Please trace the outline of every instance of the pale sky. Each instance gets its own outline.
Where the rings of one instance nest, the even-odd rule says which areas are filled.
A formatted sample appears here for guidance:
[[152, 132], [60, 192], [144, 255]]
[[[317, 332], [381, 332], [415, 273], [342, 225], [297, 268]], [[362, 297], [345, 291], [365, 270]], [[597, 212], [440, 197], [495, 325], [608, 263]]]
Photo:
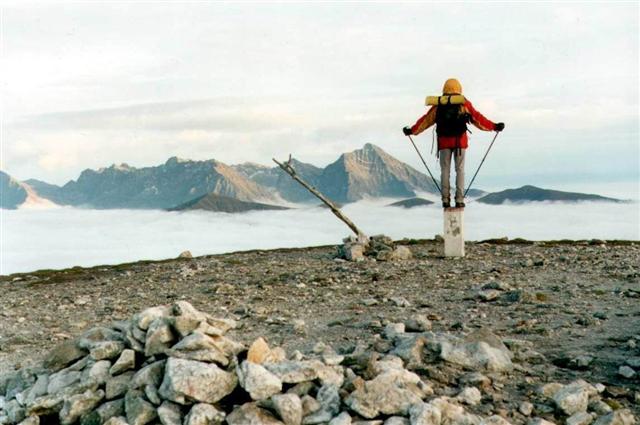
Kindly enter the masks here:
[[[425, 114], [424, 96], [439, 94], [444, 81], [451, 76], [460, 79], [465, 94], [487, 118], [507, 123], [479, 177], [478, 187], [511, 187], [527, 183], [556, 188], [623, 183], [637, 186], [640, 178], [639, 105], [639, 3], [345, 3], [67, 2], [2, 1], [2, 139], [0, 168], [19, 179], [36, 178], [59, 184], [78, 177], [81, 170], [125, 162], [137, 167], [161, 164], [172, 155], [192, 159], [216, 159], [230, 164], [251, 161], [269, 165], [273, 156], [284, 158], [291, 153], [300, 160], [322, 166], [370, 141], [422, 171], [421, 163], [400, 129]], [[467, 173], [473, 173], [492, 136], [476, 129], [471, 136]], [[416, 138], [429, 162], [437, 170], [436, 160], [430, 154], [431, 130]]]

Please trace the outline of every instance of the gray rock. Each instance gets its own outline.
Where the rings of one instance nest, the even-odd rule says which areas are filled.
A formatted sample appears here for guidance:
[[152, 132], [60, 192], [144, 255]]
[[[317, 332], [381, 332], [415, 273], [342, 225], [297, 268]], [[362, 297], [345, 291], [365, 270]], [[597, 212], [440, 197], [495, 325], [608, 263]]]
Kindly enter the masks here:
[[62, 425], [68, 425], [74, 423], [82, 416], [87, 414], [97, 406], [104, 397], [105, 395], [103, 390], [94, 391], [88, 390], [81, 394], [78, 394], [65, 398], [63, 406], [59, 414], [60, 421]]
[[22, 421], [17, 425], [39, 425], [40, 423], [40, 418], [37, 416], [28, 416]]
[[341, 401], [337, 386], [331, 385], [325, 385], [319, 390], [316, 398], [321, 407], [318, 410], [303, 418], [303, 424], [308, 425], [319, 424], [328, 422], [339, 412]]
[[71, 386], [76, 383], [80, 381], [82, 373], [78, 371], [71, 371], [64, 369], [49, 376], [48, 384], [47, 389], [47, 394], [54, 395], [60, 392], [64, 389]]
[[636, 373], [631, 367], [624, 365], [620, 366], [618, 370], [618, 374], [623, 377], [629, 379], [633, 378], [636, 374]]
[[26, 412], [24, 407], [19, 404], [17, 400], [13, 399], [6, 403], [4, 411], [10, 423], [18, 423], [24, 420], [26, 416]]
[[147, 357], [163, 353], [172, 345], [176, 338], [171, 328], [171, 321], [167, 318], [161, 317], [156, 319], [150, 324], [146, 334], [145, 347], [145, 354]]
[[[222, 349], [216, 342], [215, 338], [201, 332], [196, 331], [185, 337], [172, 347], [168, 352], [171, 356], [193, 360], [212, 362], [225, 366], [229, 364], [228, 356], [237, 353], [225, 353]], [[218, 337], [218, 341], [223, 338], [225, 337]]]
[[159, 386], [162, 381], [166, 362], [165, 360], [159, 360], [148, 365], [137, 371], [131, 380], [129, 387], [133, 389], [143, 388], [148, 385], [152, 385]]
[[[34, 402], [36, 398], [46, 395], [49, 381], [49, 376], [45, 374], [39, 375], [36, 381], [32, 387], [28, 391], [25, 398], [25, 404], [28, 405]], [[0, 410], [2, 410], [2, 402], [0, 402]]]
[[278, 416], [283, 421], [285, 425], [300, 425], [302, 421], [302, 403], [300, 398], [298, 395], [291, 393], [285, 394], [278, 394], [271, 397], [271, 401], [273, 409]]
[[164, 398], [185, 405], [189, 399], [207, 403], [214, 403], [231, 393], [237, 385], [237, 378], [235, 373], [226, 372], [214, 364], [210, 364], [194, 361], [172, 358], [168, 358], [166, 365], [164, 377], [159, 390], [160, 395]]
[[387, 419], [386, 419], [383, 425], [410, 425], [410, 421], [408, 418], [397, 416], [393, 416]]
[[44, 415], [50, 415], [58, 412], [62, 407], [64, 401], [62, 395], [48, 395], [36, 398], [33, 402], [27, 405], [26, 413], [30, 416], [33, 415], [43, 416]]
[[192, 407], [185, 419], [184, 425], [214, 425], [221, 424], [225, 418], [225, 413], [217, 409], [212, 405], [204, 403], [198, 403]]
[[611, 412], [612, 408], [607, 404], [601, 400], [599, 399], [595, 399], [597, 400], [591, 400], [588, 405], [588, 410], [592, 411], [599, 415], [605, 415]]
[[416, 374], [405, 370], [389, 369], [376, 377], [372, 380], [364, 382], [362, 386], [351, 393], [344, 401], [352, 410], [365, 418], [372, 419], [380, 414], [391, 415], [407, 415], [412, 405], [421, 403], [423, 398], [432, 391], [420, 379]]
[[341, 247], [342, 255], [346, 260], [351, 261], [357, 262], [365, 260], [364, 251], [365, 253], [366, 246], [362, 244], [358, 243], [346, 243]]
[[128, 425], [144, 425], [152, 421], [157, 418], [157, 412], [153, 405], [143, 398], [143, 393], [139, 390], [129, 390], [125, 397], [125, 411]]
[[525, 416], [529, 416], [532, 414], [533, 410], [533, 404], [527, 401], [523, 401], [525, 402], [520, 403], [518, 409], [519, 412]]
[[408, 247], [399, 245], [395, 247], [388, 258], [388, 260], [393, 261], [398, 261], [409, 260], [413, 258], [413, 256], [411, 251]]
[[157, 406], [159, 406], [162, 402], [161, 398], [160, 398], [157, 386], [153, 385], [154, 384], [149, 384], [144, 387], [144, 392], [147, 399], [153, 404]]
[[119, 397], [123, 396], [127, 391], [129, 389], [129, 385], [134, 375], [134, 371], [130, 371], [107, 379], [105, 389], [105, 395], [106, 399], [110, 400]]
[[635, 369], [640, 369], [640, 357], [630, 357], [628, 358], [627, 358], [625, 363], [629, 366]]
[[110, 374], [115, 376], [116, 375], [131, 369], [135, 369], [135, 351], [131, 349], [124, 349], [117, 360], [110, 369]]
[[282, 391], [282, 381], [276, 376], [261, 365], [244, 360], [236, 370], [238, 377], [240, 386], [247, 391], [253, 400], [263, 400]]
[[62, 343], [57, 346], [47, 354], [42, 364], [47, 368], [53, 371], [57, 371], [64, 368], [73, 362], [85, 356], [88, 352], [88, 351], [77, 346], [77, 341], [73, 340], [69, 340]]
[[482, 396], [479, 390], [475, 387], [465, 387], [455, 398], [464, 403], [470, 405], [474, 405], [478, 404], [481, 400]]
[[542, 418], [532, 418], [528, 423], [528, 425], [557, 425], [554, 423]]
[[95, 381], [99, 385], [104, 384], [110, 377], [109, 370], [111, 366], [111, 362], [107, 360], [102, 360], [91, 364], [83, 371], [81, 379], [84, 381], [91, 379]]
[[182, 425], [183, 421], [183, 417], [181, 407], [177, 404], [168, 401], [164, 401], [157, 409], [157, 413], [160, 420], [163, 425]]
[[489, 417], [481, 420], [479, 425], [511, 425], [511, 423], [501, 416], [497, 415], [493, 415]]
[[318, 378], [318, 369], [323, 366], [320, 361], [285, 361], [281, 362], [264, 364], [267, 370], [275, 375], [284, 383], [297, 383], [314, 380]]
[[553, 399], [557, 407], [565, 414], [569, 416], [579, 412], [586, 412], [588, 405], [589, 395], [593, 394], [593, 395], [597, 394], [597, 390], [593, 387], [585, 382], [579, 380], [565, 386], [553, 395]]
[[260, 408], [254, 403], [245, 403], [245, 404], [236, 408], [227, 416], [226, 420], [228, 425], [284, 425], [282, 421], [277, 420], [272, 414], [265, 410]]
[[636, 423], [636, 419], [632, 412], [628, 409], [619, 409], [599, 418], [594, 425], [633, 425]]
[[168, 317], [171, 315], [173, 309], [169, 306], [155, 306], [147, 309], [133, 316], [133, 322], [138, 328], [143, 330], [147, 330], [152, 322], [157, 318]]
[[442, 339], [440, 343], [440, 357], [444, 360], [448, 362], [477, 370], [485, 370], [495, 372], [503, 372], [512, 370], [511, 353], [497, 337], [489, 332], [483, 331], [479, 331], [468, 336], [464, 341], [452, 342]]
[[91, 344], [90, 349], [90, 356], [95, 360], [101, 360], [112, 359], [118, 356], [123, 351], [125, 347], [123, 341], [99, 341]]
[[432, 329], [432, 323], [426, 316], [421, 314], [418, 314], [405, 321], [405, 328], [407, 332], [421, 332], [428, 331]]
[[113, 417], [123, 416], [125, 414], [124, 399], [122, 398], [115, 400], [109, 401], [102, 404], [96, 409], [89, 414], [81, 418], [81, 425], [101, 425], [103, 424]]
[[594, 419], [593, 415], [586, 412], [578, 412], [566, 419], [565, 424], [568, 425], [588, 425], [592, 423]]
[[477, 298], [481, 300], [486, 302], [491, 301], [493, 301], [499, 298], [502, 294], [502, 292], [498, 290], [492, 289], [483, 289], [477, 292]]
[[409, 413], [409, 421], [411, 425], [439, 425], [441, 422], [442, 413], [439, 408], [431, 404], [421, 402], [414, 405], [410, 408]]
[[342, 412], [331, 420], [328, 425], [351, 425], [352, 423], [352, 419], [348, 412]]
[[117, 417], [115, 417], [111, 418], [104, 423], [104, 425], [128, 425], [128, 424], [125, 417], [119, 416]]
[[302, 409], [302, 413], [303, 417], [307, 416], [319, 410], [321, 407], [320, 403], [314, 398], [309, 395], [305, 395], [301, 397]]

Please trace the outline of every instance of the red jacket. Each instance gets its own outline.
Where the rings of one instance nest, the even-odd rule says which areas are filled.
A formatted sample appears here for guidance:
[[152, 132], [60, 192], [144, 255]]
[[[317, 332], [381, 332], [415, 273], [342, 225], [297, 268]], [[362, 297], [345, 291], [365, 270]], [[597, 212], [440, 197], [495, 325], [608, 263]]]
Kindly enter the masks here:
[[[469, 100], [465, 100], [462, 110], [470, 115], [471, 123], [480, 130], [489, 131], [494, 131], [496, 124], [485, 117], [478, 111], [473, 106]], [[468, 146], [468, 138], [466, 132], [457, 137], [438, 136], [438, 150], [461, 148], [466, 149]], [[412, 134], [416, 136], [436, 123], [436, 112], [437, 106], [432, 106], [427, 113], [420, 118], [411, 128]]]

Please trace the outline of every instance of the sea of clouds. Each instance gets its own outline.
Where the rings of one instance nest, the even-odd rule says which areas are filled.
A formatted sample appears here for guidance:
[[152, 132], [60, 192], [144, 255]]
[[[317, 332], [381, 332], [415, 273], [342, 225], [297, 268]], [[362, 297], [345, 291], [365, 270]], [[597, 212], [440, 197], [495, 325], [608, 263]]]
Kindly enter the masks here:
[[[188, 250], [195, 256], [244, 250], [336, 244], [351, 231], [326, 208], [308, 207], [283, 211], [261, 211], [238, 214], [215, 213], [202, 211], [184, 212], [170, 212], [150, 210], [90, 210], [64, 207], [45, 209], [0, 210], [0, 275], [46, 268], [59, 269], [78, 265], [87, 266], [176, 257], [181, 251]], [[535, 240], [564, 239], [640, 239], [640, 206], [638, 202], [622, 204], [588, 202], [582, 203], [537, 203], [493, 206], [470, 202], [465, 211], [465, 232], [467, 241], [507, 236], [511, 238], [520, 237]], [[395, 238], [430, 238], [442, 232], [442, 210], [436, 205], [407, 209], [384, 206], [392, 200], [361, 201], [345, 206], [342, 210], [367, 234], [385, 234]]]

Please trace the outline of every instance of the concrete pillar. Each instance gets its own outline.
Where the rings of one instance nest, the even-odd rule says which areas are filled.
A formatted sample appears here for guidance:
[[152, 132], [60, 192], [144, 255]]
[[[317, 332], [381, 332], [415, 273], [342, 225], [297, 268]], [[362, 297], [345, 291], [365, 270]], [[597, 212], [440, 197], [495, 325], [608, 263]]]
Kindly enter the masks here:
[[464, 257], [465, 253], [464, 238], [464, 228], [463, 224], [464, 212], [464, 208], [446, 208], [444, 211], [444, 257]]

